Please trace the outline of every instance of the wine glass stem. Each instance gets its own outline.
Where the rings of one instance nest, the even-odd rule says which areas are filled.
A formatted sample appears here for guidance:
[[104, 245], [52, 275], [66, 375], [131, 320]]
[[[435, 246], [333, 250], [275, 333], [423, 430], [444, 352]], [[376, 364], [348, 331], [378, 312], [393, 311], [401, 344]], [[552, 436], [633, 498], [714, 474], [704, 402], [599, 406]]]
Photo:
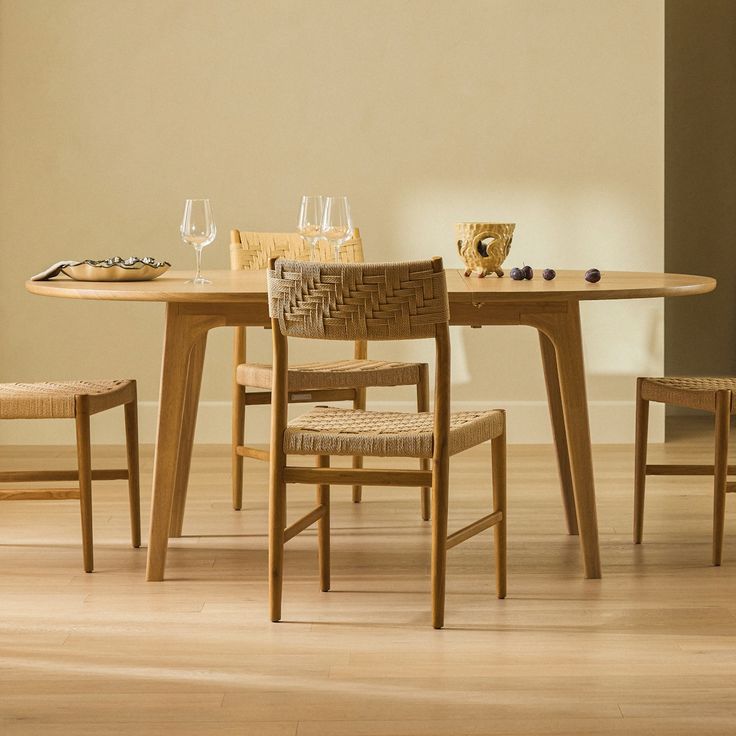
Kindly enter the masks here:
[[334, 244], [335, 260], [336, 264], [340, 262], [340, 243], [336, 241]]
[[195, 248], [196, 256], [196, 271], [195, 280], [201, 279], [201, 270], [202, 252], [202, 248], [198, 247]]

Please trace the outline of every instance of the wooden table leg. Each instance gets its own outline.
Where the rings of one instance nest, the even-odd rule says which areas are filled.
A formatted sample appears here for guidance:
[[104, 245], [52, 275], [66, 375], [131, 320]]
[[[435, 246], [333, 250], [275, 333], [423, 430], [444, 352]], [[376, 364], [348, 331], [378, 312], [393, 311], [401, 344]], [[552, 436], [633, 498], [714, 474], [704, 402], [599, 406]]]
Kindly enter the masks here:
[[147, 567], [147, 581], [163, 581], [177, 471], [177, 459], [181, 442], [180, 438], [186, 400], [188, 358], [193, 345], [216, 322], [183, 313], [178, 303], [168, 303], [167, 308], [159, 403], [158, 425], [153, 477], [153, 489]]
[[543, 332], [538, 331], [551, 421], [553, 433], [560, 479], [563, 505], [565, 513], [568, 534], [577, 535], [578, 531], [571, 469], [565, 428], [564, 415], [560, 389], [556, 355], [554, 346], [550, 340]]
[[546, 333], [555, 347], [557, 366], [572, 476], [581, 547], [583, 553], [585, 578], [596, 579], [601, 576], [594, 480], [585, 377], [579, 306], [578, 302], [569, 302], [567, 311], [548, 314], [544, 320]]
[[183, 415], [179, 447], [177, 457], [175, 486], [169, 534], [170, 537], [181, 537], [182, 533], [192, 454], [196, 424], [207, 337], [206, 333], [194, 343], [189, 356], [186, 385], [186, 399]]

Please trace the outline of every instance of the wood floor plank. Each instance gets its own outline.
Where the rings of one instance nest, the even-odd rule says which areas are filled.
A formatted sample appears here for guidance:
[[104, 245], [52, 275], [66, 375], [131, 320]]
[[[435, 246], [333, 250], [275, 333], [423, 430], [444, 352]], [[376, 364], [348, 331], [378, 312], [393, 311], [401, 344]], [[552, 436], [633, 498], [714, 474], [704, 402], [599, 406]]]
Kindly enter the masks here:
[[[365, 488], [361, 505], [352, 504], [348, 487], [333, 491], [333, 591], [320, 593], [315, 533], [295, 537], [285, 552], [284, 623], [268, 622], [266, 566], [266, 466], [246, 460], [244, 511], [230, 508], [229, 449], [203, 446], [195, 452], [183, 539], [171, 540], [166, 583], [145, 583], [145, 550], [130, 549], [125, 481], [112, 481], [93, 488], [96, 573], [82, 572], [78, 509], [74, 501], [3, 504], [0, 515], [0, 732], [2, 736], [178, 733], [271, 736], [645, 736], [732, 736], [736, 728], [736, 502], [727, 500], [723, 566], [710, 567], [712, 492], [709, 478], [649, 478], [643, 546], [630, 544], [633, 447], [595, 447], [603, 580], [581, 580], [578, 540], [566, 535], [552, 446], [509, 447], [509, 598], [495, 599], [491, 534], [483, 533], [452, 550], [448, 559], [447, 630], [431, 630], [429, 611], [429, 526], [418, 518], [415, 490]], [[451, 477], [450, 526], [458, 529], [484, 513], [490, 499], [486, 447], [456, 458]], [[709, 463], [713, 445], [706, 430], [650, 448], [649, 462]], [[73, 463], [73, 448], [0, 448], [0, 471], [22, 464], [30, 468]], [[289, 518], [304, 514], [314, 505], [312, 488], [296, 488], [289, 493]], [[150, 498], [151, 450], [143, 448], [144, 526]], [[124, 460], [123, 448], [106, 447], [98, 455], [108, 464]]]
[[[217, 734], [217, 736], [296, 736], [298, 724], [294, 722], [256, 722], [250, 721], [225, 723], [217, 721], [197, 721], [190, 724], [172, 720], [152, 720], [145, 723], [135, 722], [134, 729], [136, 736], [162, 736], [162, 734], [176, 734], [176, 736], [202, 736], [202, 734]], [[0, 733], [6, 736], [129, 736], [133, 730], [130, 721], [106, 722], [103, 730], [99, 723], [69, 720], [63, 723], [37, 720], [29, 722], [0, 719]]]
[[732, 736], [734, 724], [732, 719], [726, 718], [675, 718], [599, 719], [517, 719], [493, 718], [486, 720], [473, 720], [465, 719], [449, 720], [443, 719], [404, 721], [320, 721], [300, 722], [297, 736], [449, 736], [559, 736], [694, 736]]

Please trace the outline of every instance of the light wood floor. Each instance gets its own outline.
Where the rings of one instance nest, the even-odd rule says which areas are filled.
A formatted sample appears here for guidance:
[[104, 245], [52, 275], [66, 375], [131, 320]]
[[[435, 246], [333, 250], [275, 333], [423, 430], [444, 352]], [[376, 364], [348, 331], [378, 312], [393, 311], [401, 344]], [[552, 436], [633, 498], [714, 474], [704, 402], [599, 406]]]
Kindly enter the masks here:
[[[124, 481], [97, 485], [95, 493], [96, 573], [82, 573], [77, 502], [13, 502], [0, 505], [0, 734], [86, 735], [91, 734], [250, 734], [261, 736], [535, 735], [736, 734], [736, 507], [730, 498], [723, 568], [710, 568], [712, 493], [707, 479], [650, 478], [644, 546], [631, 545], [631, 446], [595, 448], [604, 580], [583, 581], [577, 539], [565, 536], [553, 454], [548, 446], [511, 446], [509, 458], [509, 598], [494, 599], [490, 532], [450, 552], [446, 630], [432, 631], [429, 616], [429, 526], [420, 521], [418, 492], [367, 488], [362, 506], [350, 504], [348, 488], [333, 491], [333, 592], [318, 592], [315, 533], [296, 538], [287, 549], [283, 624], [270, 624], [267, 617], [265, 465], [248, 461], [247, 511], [234, 513], [229, 506], [229, 461], [226, 448], [201, 447], [194, 460], [191, 498], [184, 539], [172, 541], [166, 583], [144, 583], [145, 550], [130, 550]], [[483, 448], [455, 459], [452, 481], [451, 527], [460, 527], [489, 505], [488, 453]], [[1, 468], [73, 462], [69, 448], [0, 448]], [[708, 462], [709, 442], [680, 433], [671, 444], [652, 447], [651, 461]], [[308, 488], [292, 493], [292, 516], [308, 509], [313, 493]], [[151, 451], [144, 452], [144, 488], [150, 488]], [[96, 456], [123, 457], [121, 448], [102, 448]]]

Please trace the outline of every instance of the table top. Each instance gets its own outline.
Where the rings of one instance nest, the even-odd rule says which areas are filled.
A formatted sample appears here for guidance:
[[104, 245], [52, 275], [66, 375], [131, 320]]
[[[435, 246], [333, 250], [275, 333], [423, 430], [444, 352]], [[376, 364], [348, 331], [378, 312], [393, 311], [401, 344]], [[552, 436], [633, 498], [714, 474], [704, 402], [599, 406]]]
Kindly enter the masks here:
[[[556, 280], [547, 282], [538, 275], [531, 281], [513, 281], [507, 276], [501, 278], [491, 275], [481, 279], [476, 276], [464, 277], [461, 270], [447, 269], [447, 275], [450, 303], [467, 303], [609, 300], [697, 295], [714, 291], [717, 280], [705, 276], [639, 272], [603, 272], [599, 284], [589, 284], [583, 279], [584, 271], [558, 270]], [[265, 271], [238, 271], [222, 270], [204, 272], [213, 283], [209, 285], [194, 285], [186, 283], [193, 273], [172, 271], [152, 281], [140, 282], [81, 282], [63, 278], [47, 281], [26, 281], [27, 291], [39, 295], [79, 299], [195, 303], [264, 303], [266, 298]]]

